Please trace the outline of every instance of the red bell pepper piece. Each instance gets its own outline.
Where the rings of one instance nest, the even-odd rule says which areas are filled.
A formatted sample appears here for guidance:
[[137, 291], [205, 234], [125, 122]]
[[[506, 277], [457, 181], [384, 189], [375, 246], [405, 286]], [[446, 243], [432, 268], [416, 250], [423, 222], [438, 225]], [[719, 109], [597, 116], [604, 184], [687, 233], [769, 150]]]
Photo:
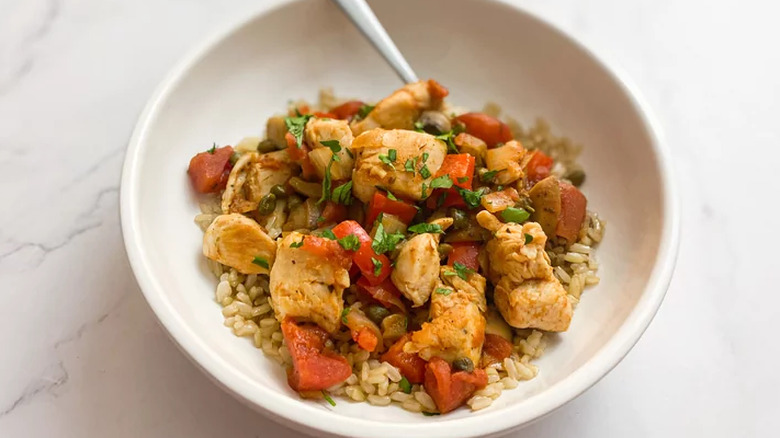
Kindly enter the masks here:
[[406, 202], [399, 200], [391, 200], [382, 190], [377, 190], [374, 195], [369, 204], [368, 211], [365, 223], [367, 227], [372, 227], [380, 213], [392, 214], [396, 216], [403, 222], [408, 225], [413, 219], [417, 213], [417, 209], [412, 205]]
[[454, 242], [451, 244], [453, 248], [448, 255], [448, 259], [447, 264], [452, 267], [456, 261], [475, 271], [479, 270], [479, 263], [478, 259], [479, 253], [479, 244], [475, 242]]
[[196, 191], [200, 193], [215, 193], [225, 188], [232, 166], [230, 163], [230, 158], [233, 153], [233, 148], [228, 146], [196, 154], [191, 160], [187, 172]]
[[306, 324], [298, 325], [290, 319], [286, 319], [281, 325], [283, 335], [293, 361], [293, 367], [287, 369], [288, 383], [295, 391], [311, 391], [322, 390], [346, 380], [353, 373], [350, 364], [344, 357], [331, 350], [326, 348], [325, 343], [328, 338], [328, 334], [318, 326]]
[[[363, 227], [355, 221], [347, 220], [334, 227], [332, 231], [336, 237], [340, 239], [350, 234], [354, 234], [360, 242], [360, 248], [352, 253], [352, 259], [359, 268], [364, 278], [372, 285], [377, 285], [383, 282], [390, 274], [392, 269], [389, 258], [383, 254], [377, 254], [373, 249], [371, 245], [373, 241]], [[375, 273], [376, 268], [373, 260], [377, 260], [381, 265], [377, 276]]]
[[426, 369], [427, 362], [414, 353], [407, 353], [403, 351], [404, 345], [411, 340], [411, 334], [407, 333], [393, 344], [388, 351], [383, 354], [380, 359], [389, 363], [398, 368], [402, 375], [411, 383], [423, 383], [425, 379]]
[[539, 150], [533, 152], [531, 157], [526, 166], [526, 174], [529, 187], [531, 187], [538, 182], [546, 178], [551, 174], [551, 170], [554, 160]]
[[570, 243], [576, 241], [580, 230], [585, 219], [586, 213], [587, 200], [580, 190], [569, 183], [559, 182], [561, 197], [561, 207], [556, 228], [556, 235], [560, 236], [568, 240]]
[[341, 247], [337, 241], [321, 237], [310, 235], [304, 237], [301, 249], [305, 250], [310, 253], [329, 260], [335, 261], [345, 269], [349, 269], [351, 266], [351, 258], [349, 253]]
[[346, 120], [349, 120], [353, 118], [365, 104], [364, 102], [356, 100], [352, 100], [344, 103], [336, 107], [331, 109], [330, 113], [334, 114], [334, 118]]
[[512, 132], [506, 124], [491, 116], [481, 113], [475, 113], [471, 112], [457, 116], [455, 120], [465, 125], [466, 132], [485, 141], [490, 149], [500, 143], [505, 143], [513, 139]]
[[445, 156], [443, 163], [435, 175], [435, 177], [439, 177], [443, 175], [449, 175], [454, 185], [466, 189], [472, 190], [475, 165], [475, 157], [470, 154], [450, 154]]
[[400, 298], [401, 294], [392, 282], [390, 278], [386, 278], [382, 283], [376, 285], [372, 285], [367, 278], [363, 277], [356, 282], [358, 289], [363, 291], [385, 307], [395, 307], [405, 313], [406, 312], [406, 308], [403, 302]]

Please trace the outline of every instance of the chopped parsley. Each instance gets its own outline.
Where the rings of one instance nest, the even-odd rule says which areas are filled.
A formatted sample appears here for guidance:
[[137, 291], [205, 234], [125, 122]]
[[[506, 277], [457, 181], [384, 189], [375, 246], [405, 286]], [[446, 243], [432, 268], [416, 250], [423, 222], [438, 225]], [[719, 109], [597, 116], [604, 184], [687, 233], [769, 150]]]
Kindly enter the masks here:
[[373, 272], [374, 276], [378, 277], [381, 273], [383, 267], [383, 263], [381, 261], [377, 259], [372, 257], [371, 260], [374, 266], [374, 270]]
[[334, 159], [337, 155], [333, 154], [326, 168], [325, 173], [323, 180], [322, 187], [322, 193], [321, 198], [317, 201], [317, 205], [322, 203], [331, 199], [331, 190], [332, 184], [331, 169]]
[[425, 163], [429, 157], [429, 153], [425, 152], [422, 155], [422, 162]]
[[352, 195], [352, 191], [353, 183], [351, 180], [333, 189], [331, 199], [336, 202], [345, 205], [351, 205], [353, 200]]
[[355, 251], [360, 248], [360, 242], [358, 238], [355, 234], [350, 234], [344, 237], [337, 240], [340, 246], [347, 250], [351, 251]]
[[397, 155], [397, 150], [395, 149], [389, 149], [387, 155], [379, 155], [378, 157], [380, 161], [389, 166], [393, 169], [395, 170], [395, 167], [393, 163], [396, 161]]
[[293, 242], [290, 244], [290, 248], [300, 248], [303, 244], [303, 239], [299, 242]]
[[323, 390], [322, 389], [322, 393], [324, 398], [330, 405], [335, 407], [336, 405], [335, 401], [330, 397], [330, 395]]
[[347, 307], [342, 310], [340, 318], [343, 324], [347, 324], [348, 322], [347, 316], [351, 310], [351, 308], [349, 307]]
[[285, 117], [285, 124], [287, 128], [291, 135], [295, 138], [298, 148], [301, 148], [303, 142], [304, 130], [306, 124], [312, 116], [313, 115], [309, 114], [305, 115], [299, 115], [295, 117]]
[[447, 296], [448, 295], [452, 293], [452, 290], [445, 288], [436, 288], [435, 292], [439, 294]]
[[402, 391], [407, 394], [411, 394], [412, 390], [412, 386], [411, 384], [406, 377], [401, 377], [403, 378], [399, 381], [398, 385], [401, 390]]
[[495, 177], [497, 173], [498, 173], [505, 169], [501, 169], [499, 170], [495, 170], [487, 171], [481, 174], [480, 175], [480, 180], [485, 183], [487, 183], [492, 182]]
[[350, 158], [354, 159], [354, 155], [352, 151], [348, 148], [345, 148], [347, 154]]
[[426, 198], [428, 197], [427, 192], [427, 186], [425, 182], [423, 182], [421, 188], [421, 198], [425, 199]]
[[527, 220], [530, 216], [529, 212], [522, 208], [509, 207], [501, 212], [501, 217], [507, 222], [521, 223]]
[[234, 166], [238, 160], [239, 160], [241, 155], [239, 153], [235, 152], [233, 152], [230, 157], [229, 159], [229, 163]]
[[414, 130], [418, 132], [424, 132], [424, 124], [420, 121], [416, 121], [414, 124]]
[[419, 173], [422, 177], [426, 179], [430, 177], [431, 175], [431, 173], [427, 166], [428, 165], [424, 165], [420, 168]]
[[437, 224], [423, 223], [418, 223], [420, 224], [413, 225], [408, 228], [409, 232], [420, 234], [425, 233], [430, 233], [439, 234], [444, 232], [441, 226]]
[[215, 152], [217, 147], [215, 142], [212, 146], [211, 148], [207, 150], [208, 153], [213, 155]]
[[384, 227], [380, 220], [372, 244], [372, 249], [378, 254], [382, 254], [394, 250], [398, 243], [405, 238], [404, 234], [398, 232], [389, 234], [385, 232]]
[[469, 177], [465, 176], [463, 177], [456, 178], [459, 183], [466, 183], [469, 179]]
[[[339, 141], [337, 140], [325, 140], [320, 142], [322, 145], [327, 147], [331, 150], [333, 154], [336, 154], [342, 150], [342, 148]], [[340, 158], [335, 158], [336, 161], [339, 161]]]
[[395, 201], [398, 201], [398, 199], [393, 193], [388, 190], [386, 192], [386, 197], [387, 195], [388, 199]]
[[370, 112], [375, 108], [375, 106], [366, 104], [363, 104], [358, 110], [357, 115], [360, 120], [361, 120], [367, 117]]
[[253, 259], [252, 263], [267, 269], [269, 268], [269, 264], [267, 260], [256, 255]]
[[530, 234], [526, 233], [524, 234], [525, 242], [523, 242], [527, 245], [533, 241], [533, 236]]
[[447, 192], [441, 192], [436, 202], [436, 209], [441, 208], [449, 195], [449, 193]]
[[325, 229], [320, 233], [321, 237], [328, 238], [326, 239], [333, 240], [337, 240], [336, 236], [335, 235], [331, 229]]
[[474, 270], [467, 267], [463, 264], [459, 262], [454, 262], [453, 265], [454, 270], [444, 272], [444, 276], [457, 276], [464, 280], [468, 280], [468, 276], [474, 272]]
[[480, 205], [481, 199], [486, 189], [484, 187], [474, 191], [457, 187], [458, 192], [462, 197], [466, 203], [470, 208], [475, 208]]
[[405, 163], [404, 164], [404, 170], [408, 172], [410, 172], [414, 175], [416, 168], [417, 161], [417, 157], [407, 159]]
[[430, 186], [432, 188], [449, 188], [453, 186], [453, 182], [449, 175], [443, 175], [436, 178], [431, 181]]
[[456, 124], [451, 130], [437, 136], [436, 138], [446, 143], [449, 154], [450, 153], [458, 154], [459, 152], [458, 148], [454, 143], [454, 137], [461, 133], [465, 131], [465, 127], [460, 124]]

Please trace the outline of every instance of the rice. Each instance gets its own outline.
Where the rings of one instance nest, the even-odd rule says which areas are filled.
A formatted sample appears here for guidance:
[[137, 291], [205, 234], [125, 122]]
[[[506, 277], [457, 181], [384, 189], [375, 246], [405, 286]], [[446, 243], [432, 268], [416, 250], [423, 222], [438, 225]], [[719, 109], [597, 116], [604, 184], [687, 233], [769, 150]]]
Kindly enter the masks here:
[[[284, 366], [292, 366], [289, 350], [285, 345], [279, 322], [275, 319], [270, 298], [268, 277], [264, 275], [244, 275], [234, 269], [208, 259], [207, 266], [217, 280], [214, 299], [221, 305], [225, 324], [236, 336], [249, 338], [255, 347]], [[379, 355], [362, 350], [352, 341], [348, 333], [338, 333], [328, 345], [345, 356], [354, 372], [343, 382], [328, 389], [329, 395], [353, 402], [367, 402], [374, 406], [394, 405], [413, 413], [437, 413], [437, 408], [433, 400], [422, 385], [414, 384], [409, 392], [404, 392], [400, 383], [403, 377], [399, 369], [388, 363], [379, 360]], [[545, 249], [550, 259], [554, 275], [564, 286], [573, 305], [576, 306], [585, 288], [600, 283], [595, 247], [603, 238], [606, 224], [596, 213], [588, 211], [577, 241], [570, 244], [558, 238], [550, 238]], [[513, 350], [509, 358], [485, 368], [488, 378], [487, 386], [475, 392], [466, 404], [473, 412], [490, 407], [503, 391], [513, 389], [538, 375], [539, 369], [532, 362], [543, 355], [546, 345], [544, 334], [540, 330], [515, 329], [513, 335]], [[552, 173], [565, 179], [568, 172], [579, 168], [576, 159], [581, 147], [565, 138], [552, 136], [548, 123], [541, 120], [526, 130], [517, 122], [508, 120], [511, 129], [526, 148], [541, 150], [557, 162]], [[220, 197], [208, 195], [200, 205], [201, 213], [195, 216], [194, 222], [204, 231], [221, 212]], [[276, 237], [281, 231], [280, 226], [283, 222], [283, 207], [278, 209], [266, 225]], [[340, 101], [327, 89], [320, 94], [320, 107], [331, 107]], [[409, 320], [422, 322], [428, 319], [428, 309], [412, 309]], [[361, 305], [354, 294], [345, 292], [344, 301], [353, 306]], [[502, 111], [496, 105], [489, 105], [485, 111], [497, 115]]]

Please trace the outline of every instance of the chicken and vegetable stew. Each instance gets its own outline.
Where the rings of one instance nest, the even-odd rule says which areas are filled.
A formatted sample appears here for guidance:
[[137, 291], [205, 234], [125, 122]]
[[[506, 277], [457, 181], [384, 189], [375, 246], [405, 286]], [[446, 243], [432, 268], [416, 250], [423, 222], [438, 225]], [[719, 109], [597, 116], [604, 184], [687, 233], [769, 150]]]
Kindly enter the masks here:
[[587, 209], [587, 199], [579, 189], [586, 176], [575, 160], [580, 149], [567, 139], [553, 136], [543, 121], [525, 130], [490, 104], [481, 112], [467, 112], [445, 103], [449, 91], [433, 79], [406, 85], [373, 105], [360, 101], [341, 101], [324, 91], [318, 104], [294, 103], [286, 115], [268, 118], [265, 137], [247, 137], [234, 146], [215, 146], [192, 157], [188, 171], [193, 187], [204, 199], [196, 222], [204, 229], [203, 252], [219, 281], [215, 291], [228, 327], [237, 335], [251, 338], [254, 344], [286, 367], [288, 385], [305, 398], [319, 398], [335, 406], [334, 396], [383, 406], [395, 403], [407, 410], [428, 415], [443, 414], [465, 405], [474, 410], [485, 408], [505, 390], [534, 377], [539, 369], [531, 362], [544, 352], [544, 333], [567, 331], [584, 286], [599, 283], [594, 248], [603, 236], [604, 222]]

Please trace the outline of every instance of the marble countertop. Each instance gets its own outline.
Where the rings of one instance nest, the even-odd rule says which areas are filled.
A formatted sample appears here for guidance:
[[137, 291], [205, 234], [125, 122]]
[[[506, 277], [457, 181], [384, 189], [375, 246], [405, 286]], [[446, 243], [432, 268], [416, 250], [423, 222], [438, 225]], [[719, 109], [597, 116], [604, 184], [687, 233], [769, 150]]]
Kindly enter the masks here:
[[[179, 57], [197, 41], [257, 7], [258, 0], [136, 0], [6, 0], [0, 3], [0, 202], [5, 205], [0, 216], [0, 352], [0, 437], [131, 437], [298, 436], [242, 405], [216, 386], [178, 351], [159, 325], [137, 287], [124, 252], [118, 218], [118, 184], [124, 149], [136, 118], [155, 85]], [[692, 0], [558, 0], [524, 0], [519, 3], [595, 45], [632, 77], [660, 118], [676, 162], [684, 206], [681, 253], [675, 277], [663, 306], [643, 338], [619, 366], [592, 389], [554, 413], [513, 435], [518, 437], [727, 436], [775, 436], [779, 427], [780, 349], [773, 337], [780, 317], [780, 267], [770, 231], [778, 229], [776, 162], [780, 157], [780, 66], [778, 4], [756, 0], [736, 2]]]

